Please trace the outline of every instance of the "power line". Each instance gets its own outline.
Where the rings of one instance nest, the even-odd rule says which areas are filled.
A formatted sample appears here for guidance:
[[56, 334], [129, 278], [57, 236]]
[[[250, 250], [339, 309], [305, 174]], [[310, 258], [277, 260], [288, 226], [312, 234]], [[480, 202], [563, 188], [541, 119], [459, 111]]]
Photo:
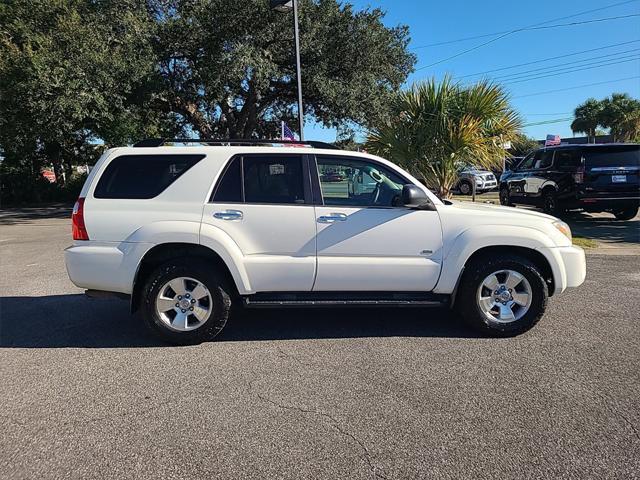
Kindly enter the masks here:
[[[509, 80], [513, 80], [524, 76], [535, 75], [559, 68], [561, 69], [582, 67], [604, 62], [618, 60], [625, 58], [629, 58], [634, 55], [623, 55], [640, 51], [640, 49], [630, 49], [630, 50], [614, 53], [616, 54], [611, 54], [584, 59], [571, 62], [567, 62], [560, 64], [551, 65], [534, 69], [493, 77], [493, 80], [501, 80], [505, 79]], [[570, 65], [575, 65], [572, 67], [567, 67]]]
[[635, 79], [640, 79], [640, 75], [634, 76], [605, 81], [586, 84], [560, 89], [538, 92], [522, 95], [511, 97], [513, 99], [542, 95], [567, 91], [583, 88], [600, 85], [606, 84]]
[[568, 115], [573, 113], [571, 112], [551, 112], [549, 113], [530, 113], [524, 114], [522, 115], [526, 117], [531, 116], [541, 116], [560, 115]]
[[556, 56], [513, 65], [498, 68], [481, 72], [464, 75], [456, 77], [457, 79], [466, 78], [472, 76], [479, 76], [494, 72], [535, 64], [557, 59], [569, 57], [580, 54], [592, 52], [629, 44], [640, 42], [640, 38], [639, 40], [635, 40], [608, 45], [601, 47], [580, 51], [570, 53]]
[[493, 39], [465, 50], [454, 55], [445, 58], [430, 64], [416, 69], [416, 71], [431, 67], [443, 63], [447, 61], [483, 47], [512, 34], [534, 27], [547, 24], [555, 21], [562, 20], [610, 8], [638, 1], [639, 0], [626, 0], [626, 1], [602, 7], [581, 12], [567, 16], [557, 18], [515, 29], [501, 35]]
[[562, 118], [551, 120], [536, 122], [524, 124], [523, 123], [522, 127], [526, 127], [540, 125], [558, 123], [569, 121], [575, 119], [572, 117], [568, 117], [566, 118]]
[[[630, 15], [625, 15], [588, 20], [576, 22], [572, 22], [552, 25], [532, 27], [526, 27], [519, 30], [520, 31], [527, 31], [548, 29], [571, 26], [577, 26], [581, 25], [608, 21], [640, 16], [640, 14], [628, 14]], [[462, 42], [475, 39], [490, 37], [512, 32], [508, 30], [507, 31], [503, 31], [452, 40], [417, 46], [410, 49], [414, 50]]]
[[531, 76], [528, 78], [524, 77], [519, 79], [511, 80], [504, 83], [504, 85], [508, 85], [513, 84], [555, 76], [564, 74], [568, 74], [572, 73], [586, 70], [590, 70], [607, 66], [620, 64], [640, 60], [640, 56], [636, 56], [626, 60], [622, 60], [613, 62], [605, 63], [598, 65], [581, 68], [577, 68], [561, 69], [554, 71], [546, 72], [549, 74], [535, 76]]

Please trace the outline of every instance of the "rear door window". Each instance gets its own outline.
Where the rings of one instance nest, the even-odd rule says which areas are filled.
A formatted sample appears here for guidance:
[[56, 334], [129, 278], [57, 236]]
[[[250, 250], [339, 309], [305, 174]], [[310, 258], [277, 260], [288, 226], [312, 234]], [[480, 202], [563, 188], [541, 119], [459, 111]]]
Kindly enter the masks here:
[[212, 202], [287, 204], [303, 204], [307, 203], [305, 195], [305, 178], [307, 178], [307, 191], [311, 190], [308, 184], [308, 173], [303, 166], [303, 157], [299, 155], [266, 155], [248, 155], [234, 157], [229, 163], [216, 187], [212, 198]]
[[244, 201], [248, 203], [302, 204], [305, 203], [303, 166], [301, 156], [265, 155], [243, 157]]
[[584, 149], [584, 155], [587, 168], [605, 168], [628, 167], [636, 167], [640, 166], [640, 146], [636, 145], [617, 145], [613, 146], [603, 146], [589, 147]]
[[578, 150], [566, 149], [561, 150], [556, 150], [554, 164], [557, 169], [563, 170], [567, 170], [579, 167], [581, 162], [581, 155]]
[[147, 199], [155, 197], [161, 193], [189, 169], [206, 155], [159, 155], [125, 155], [115, 158], [104, 170], [94, 192], [94, 198], [125, 199]]

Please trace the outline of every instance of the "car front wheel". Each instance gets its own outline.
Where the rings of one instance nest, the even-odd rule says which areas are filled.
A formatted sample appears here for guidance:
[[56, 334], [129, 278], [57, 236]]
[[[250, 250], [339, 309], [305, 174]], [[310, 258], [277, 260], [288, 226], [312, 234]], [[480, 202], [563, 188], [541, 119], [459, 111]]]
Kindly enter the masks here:
[[491, 255], [474, 261], [465, 268], [461, 283], [456, 294], [455, 309], [472, 328], [492, 336], [513, 336], [525, 332], [534, 326], [544, 314], [548, 297], [548, 287], [537, 266], [526, 258], [514, 255]]
[[472, 193], [472, 186], [470, 182], [466, 181], [461, 181], [459, 185], [459, 190], [462, 195], [471, 195]]
[[513, 204], [511, 201], [508, 189], [506, 188], [502, 188], [499, 194], [500, 204], [504, 206], [513, 206]]
[[142, 315], [147, 326], [166, 342], [179, 345], [197, 344], [206, 341], [210, 341], [220, 333], [228, 320], [231, 304], [229, 289], [223, 277], [218, 274], [204, 262], [196, 262], [188, 259], [170, 261], [158, 267], [148, 278], [143, 290]]

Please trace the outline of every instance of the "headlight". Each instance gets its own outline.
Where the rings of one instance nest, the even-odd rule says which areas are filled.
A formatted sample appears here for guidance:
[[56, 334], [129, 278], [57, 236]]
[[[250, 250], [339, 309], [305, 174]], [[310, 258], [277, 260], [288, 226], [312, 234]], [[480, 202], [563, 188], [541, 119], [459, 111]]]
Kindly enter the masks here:
[[564, 222], [560, 221], [553, 221], [553, 226], [557, 229], [571, 241], [572, 239], [572, 235], [571, 230], [568, 224]]

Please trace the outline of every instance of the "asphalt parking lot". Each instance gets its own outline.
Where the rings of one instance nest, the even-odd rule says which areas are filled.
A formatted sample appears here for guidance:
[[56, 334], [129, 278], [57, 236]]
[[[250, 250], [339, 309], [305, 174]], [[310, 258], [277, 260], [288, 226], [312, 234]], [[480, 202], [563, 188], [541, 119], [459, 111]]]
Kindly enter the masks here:
[[[546, 316], [534, 330], [513, 339], [478, 338], [443, 310], [334, 310], [253, 312], [231, 322], [218, 342], [183, 348], [164, 346], [148, 335], [136, 317], [130, 316], [125, 301], [86, 299], [65, 275], [62, 251], [70, 242], [69, 220], [46, 212], [41, 216], [20, 215], [0, 217], [0, 402], [1, 406], [0, 478], [277, 478], [288, 479], [311, 478], [639, 478], [640, 470], [640, 257], [632, 252], [625, 255], [589, 253], [587, 282], [580, 288], [551, 299]], [[629, 222], [628, 228], [637, 229], [639, 223]]]

